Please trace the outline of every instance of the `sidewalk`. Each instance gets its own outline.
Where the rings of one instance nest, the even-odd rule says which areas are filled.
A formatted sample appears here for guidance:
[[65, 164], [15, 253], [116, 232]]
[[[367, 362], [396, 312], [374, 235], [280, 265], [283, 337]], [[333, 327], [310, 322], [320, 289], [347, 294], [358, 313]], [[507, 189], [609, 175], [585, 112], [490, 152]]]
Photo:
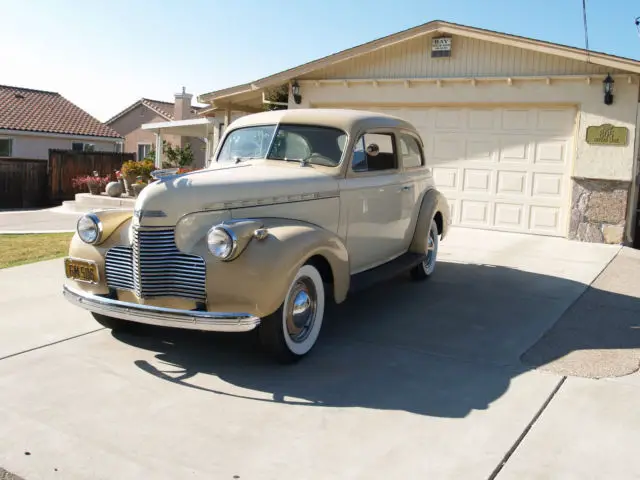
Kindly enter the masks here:
[[53, 233], [74, 232], [76, 227], [76, 222], [81, 213], [77, 212], [69, 212], [57, 207], [53, 209], [13, 211], [0, 212], [0, 234], [46, 233]]

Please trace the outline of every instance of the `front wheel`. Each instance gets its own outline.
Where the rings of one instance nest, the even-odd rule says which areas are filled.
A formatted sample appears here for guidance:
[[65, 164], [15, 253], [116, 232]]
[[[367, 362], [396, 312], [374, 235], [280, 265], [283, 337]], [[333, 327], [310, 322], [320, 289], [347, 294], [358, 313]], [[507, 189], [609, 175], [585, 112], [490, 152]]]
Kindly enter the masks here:
[[432, 220], [428, 234], [425, 259], [411, 270], [411, 277], [415, 280], [425, 280], [432, 276], [435, 270], [437, 258], [438, 247], [439, 243], [438, 228], [435, 220]]
[[311, 351], [317, 340], [322, 324], [325, 305], [325, 296], [323, 280], [317, 269], [313, 265], [307, 264], [300, 268], [290, 286], [284, 301], [277, 311], [262, 320], [258, 328], [258, 335], [263, 348], [280, 363], [292, 363], [298, 361]]

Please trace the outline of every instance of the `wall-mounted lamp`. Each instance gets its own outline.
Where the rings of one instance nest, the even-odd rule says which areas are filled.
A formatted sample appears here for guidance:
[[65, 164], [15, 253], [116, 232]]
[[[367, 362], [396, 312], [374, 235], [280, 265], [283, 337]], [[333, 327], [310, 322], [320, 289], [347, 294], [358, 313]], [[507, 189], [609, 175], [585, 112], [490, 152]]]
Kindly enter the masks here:
[[301, 102], [300, 86], [296, 80], [294, 80], [291, 87], [292, 93], [296, 104], [300, 104]]
[[608, 74], [606, 78], [603, 80], [604, 98], [604, 103], [607, 105], [611, 105], [613, 102], [613, 88], [615, 82], [612, 77]]

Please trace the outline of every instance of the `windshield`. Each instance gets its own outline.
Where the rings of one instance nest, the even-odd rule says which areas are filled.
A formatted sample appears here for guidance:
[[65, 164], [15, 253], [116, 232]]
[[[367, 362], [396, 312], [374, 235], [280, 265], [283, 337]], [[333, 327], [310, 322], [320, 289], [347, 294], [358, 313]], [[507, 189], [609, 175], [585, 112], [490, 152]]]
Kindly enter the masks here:
[[302, 125], [279, 125], [276, 132], [276, 125], [247, 127], [235, 130], [227, 136], [216, 160], [221, 163], [241, 161], [254, 158], [265, 158], [277, 160], [296, 161], [305, 160], [312, 164], [334, 167], [339, 165], [346, 142], [347, 136], [344, 131], [329, 127]]

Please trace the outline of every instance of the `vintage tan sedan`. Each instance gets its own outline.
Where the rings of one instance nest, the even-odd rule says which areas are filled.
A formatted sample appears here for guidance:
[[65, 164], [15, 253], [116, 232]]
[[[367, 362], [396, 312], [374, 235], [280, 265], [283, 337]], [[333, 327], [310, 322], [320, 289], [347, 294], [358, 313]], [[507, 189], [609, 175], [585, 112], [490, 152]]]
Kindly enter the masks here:
[[423, 152], [423, 142], [413, 125], [399, 118], [370, 112], [333, 109], [297, 109], [266, 112], [244, 116], [229, 125], [217, 148], [209, 168], [179, 175], [174, 171], [157, 171], [156, 180], [142, 191], [133, 210], [98, 210], [80, 217], [66, 260], [64, 294], [69, 301], [91, 312], [99, 323], [111, 329], [126, 329], [139, 323], [207, 331], [240, 332], [257, 329], [261, 344], [280, 362], [293, 362], [308, 354], [319, 337], [327, 300], [343, 303], [351, 292], [406, 271], [417, 281], [434, 275], [439, 241], [445, 237], [450, 221], [447, 201], [435, 186]]

